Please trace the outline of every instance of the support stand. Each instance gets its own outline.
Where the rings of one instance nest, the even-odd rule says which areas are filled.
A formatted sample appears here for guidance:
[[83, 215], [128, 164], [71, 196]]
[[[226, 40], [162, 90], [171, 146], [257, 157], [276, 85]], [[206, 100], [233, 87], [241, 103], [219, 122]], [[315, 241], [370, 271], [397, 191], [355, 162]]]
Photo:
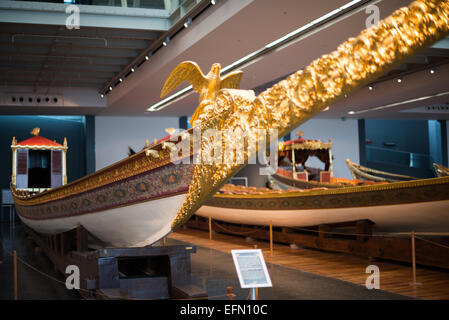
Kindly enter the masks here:
[[80, 273], [80, 294], [88, 299], [183, 299], [207, 297], [207, 293], [200, 288], [192, 284], [190, 264], [190, 254], [196, 252], [196, 246], [188, 245], [128, 248], [104, 248], [96, 250], [90, 250], [87, 243], [88, 233], [80, 224], [76, 229], [55, 236], [45, 237], [24, 226], [26, 231], [51, 260], [59, 271], [64, 274], [68, 265], [75, 265], [79, 267]]

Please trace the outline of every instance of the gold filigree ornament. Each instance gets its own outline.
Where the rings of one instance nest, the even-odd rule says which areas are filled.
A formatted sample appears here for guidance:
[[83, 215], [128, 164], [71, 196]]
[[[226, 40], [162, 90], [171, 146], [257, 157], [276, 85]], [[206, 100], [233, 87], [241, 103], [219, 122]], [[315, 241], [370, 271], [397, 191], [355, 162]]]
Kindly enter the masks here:
[[[423, 0], [413, 2], [410, 6], [399, 9], [389, 17], [379, 22], [378, 25], [362, 31], [358, 37], [349, 39], [332, 52], [317, 59], [304, 69], [295, 73], [252, 99], [253, 91], [225, 89], [215, 92], [208, 92], [207, 95], [215, 95], [215, 99], [206, 101], [199, 112], [198, 118], [201, 122], [200, 127], [202, 134], [211, 127], [220, 130], [222, 141], [226, 140], [227, 133], [239, 128], [246, 133], [245, 145], [252, 139], [257, 141], [259, 129], [271, 130], [277, 129], [280, 136], [283, 136], [342, 97], [369, 83], [443, 37], [448, 33], [449, 23], [449, 1]], [[239, 171], [246, 164], [218, 163], [208, 164], [200, 163], [195, 165], [192, 181], [184, 202], [172, 224], [173, 229], [183, 224], [204, 202], [221, 188], [229, 178]], [[217, 139], [201, 138], [201, 156], [213, 152]], [[256, 150], [245, 150], [244, 156], [245, 162], [255, 154]], [[176, 84], [179, 80], [172, 79]]]

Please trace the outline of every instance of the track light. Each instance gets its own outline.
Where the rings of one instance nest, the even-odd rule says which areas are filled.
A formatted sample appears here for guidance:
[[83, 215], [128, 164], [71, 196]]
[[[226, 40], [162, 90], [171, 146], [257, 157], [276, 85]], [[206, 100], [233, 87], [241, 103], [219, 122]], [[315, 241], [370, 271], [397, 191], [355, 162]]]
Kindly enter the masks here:
[[163, 46], [167, 46], [167, 45], [170, 41], [170, 37], [166, 37], [165, 41], [161, 44], [163, 44]]
[[216, 1], [215, 0], [211, 0], [211, 4], [214, 5], [216, 4]]
[[131, 72], [134, 72], [136, 70], [133, 68], [131, 68]]
[[103, 98], [104, 98], [104, 94], [100, 94], [100, 97]]
[[124, 80], [121, 78], [119, 78], [119, 81], [122, 82]]
[[149, 60], [149, 57], [147, 56], [145, 56], [145, 60], [149, 61], [147, 60]]
[[356, 113], [354, 111], [350, 111], [349, 110], [348, 114], [352, 115]]
[[402, 78], [398, 78], [397, 81], [398, 83], [402, 83]]
[[111, 92], [113, 90], [112, 86], [110, 86], [109, 89]]
[[373, 90], [373, 86], [369, 86], [368, 88], [371, 92]]
[[191, 26], [192, 20], [192, 18], [189, 17], [187, 21], [184, 23], [184, 27], [187, 28], [190, 24]]
[[[335, 19], [343, 14], [348, 14], [353, 15], [352, 11], [366, 3], [366, 0], [353, 0], [348, 3], [316, 19], [285, 35], [280, 38], [269, 43], [263, 47], [249, 54], [242, 58], [235, 61], [222, 69], [220, 74], [224, 75], [228, 72], [232, 71], [242, 66], [247, 65], [257, 60], [261, 56], [267, 54], [276, 48], [280, 48], [297, 39], [301, 36], [308, 37], [312, 34], [312, 30], [316, 28], [320, 25], [326, 27]], [[147, 110], [149, 112], [158, 111], [181, 99], [186, 95], [193, 91], [192, 85], [185, 88], [148, 107]], [[217, 0], [213, 0], [209, 3], [216, 4]]]

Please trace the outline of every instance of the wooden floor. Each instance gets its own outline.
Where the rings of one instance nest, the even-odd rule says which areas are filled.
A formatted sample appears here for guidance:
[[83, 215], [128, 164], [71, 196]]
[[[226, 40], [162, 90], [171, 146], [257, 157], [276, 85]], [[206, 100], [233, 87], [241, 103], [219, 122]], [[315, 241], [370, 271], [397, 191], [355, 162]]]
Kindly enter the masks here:
[[275, 243], [272, 258], [270, 254], [269, 242], [263, 241], [247, 241], [244, 237], [226, 235], [219, 233], [213, 234], [213, 240], [209, 240], [209, 233], [204, 231], [189, 229], [179, 229], [168, 237], [228, 253], [233, 249], [239, 249], [258, 248], [262, 249], [266, 261], [271, 263], [338, 279], [365, 286], [365, 282], [369, 274], [364, 273], [368, 265], [378, 265], [380, 272], [380, 289], [421, 299], [449, 299], [449, 271], [417, 267], [417, 282], [421, 284], [417, 286], [409, 285], [412, 281], [412, 266], [379, 260], [374, 261], [345, 254], [325, 252], [316, 250], [300, 248], [291, 248], [287, 245]]

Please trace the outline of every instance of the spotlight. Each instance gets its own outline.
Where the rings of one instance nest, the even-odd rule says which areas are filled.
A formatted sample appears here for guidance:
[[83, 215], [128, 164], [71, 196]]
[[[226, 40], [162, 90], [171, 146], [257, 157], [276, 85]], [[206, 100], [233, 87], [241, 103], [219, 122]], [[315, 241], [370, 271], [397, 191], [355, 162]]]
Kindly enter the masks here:
[[347, 113], [351, 115], [354, 114], [356, 113], [353, 111], [350, 111]]
[[401, 77], [400, 79], [399, 77], [397, 80], [398, 83], [401, 83], [402, 81]]
[[119, 81], [122, 82], [124, 80], [121, 78], [119, 78]]
[[211, 4], [214, 5], [216, 4], [216, 1], [215, 0], [211, 0]]
[[104, 94], [100, 94], [100, 97], [103, 98], [104, 98]]
[[430, 74], [434, 74], [435, 73], [435, 69], [431, 69], [430, 72]]
[[112, 87], [111, 85], [109, 88], [109, 89], [111, 92], [113, 88]]
[[189, 17], [187, 21], [184, 23], [184, 27], [187, 28], [192, 22], [192, 18]]
[[134, 72], [136, 70], [133, 68], [131, 68], [131, 72]]
[[371, 92], [373, 90], [373, 86], [369, 86], [368, 88]]
[[145, 60], [149, 61], [147, 60], [149, 60], [149, 57], [147, 56], [145, 56]]

